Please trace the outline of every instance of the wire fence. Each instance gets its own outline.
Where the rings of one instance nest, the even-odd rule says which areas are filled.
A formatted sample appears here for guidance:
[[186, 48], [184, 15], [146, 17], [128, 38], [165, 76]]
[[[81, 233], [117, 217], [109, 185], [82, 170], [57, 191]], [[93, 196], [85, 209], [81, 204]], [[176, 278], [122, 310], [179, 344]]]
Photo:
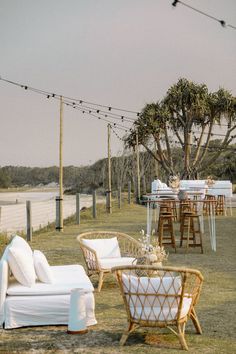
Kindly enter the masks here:
[[[26, 233], [27, 224], [26, 209], [26, 202], [19, 204], [4, 205], [0, 206], [0, 233], [4, 233], [9, 234], [17, 232], [21, 232]], [[39, 201], [31, 201], [31, 214], [33, 232], [34, 231], [38, 230], [56, 221], [56, 202], [54, 198], [49, 200]], [[63, 218], [65, 219], [75, 214], [76, 212], [76, 196], [64, 196], [63, 205]], [[80, 202], [80, 209], [85, 207], [87, 208], [92, 206], [92, 195], [81, 195]], [[102, 203], [102, 200], [97, 201]]]

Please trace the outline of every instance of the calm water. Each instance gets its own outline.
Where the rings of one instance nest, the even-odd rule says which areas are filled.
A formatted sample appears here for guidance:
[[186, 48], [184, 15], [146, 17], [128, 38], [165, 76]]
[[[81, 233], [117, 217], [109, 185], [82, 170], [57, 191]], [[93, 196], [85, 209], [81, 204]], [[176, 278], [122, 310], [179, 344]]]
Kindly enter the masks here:
[[[59, 194], [58, 190], [53, 190], [48, 191], [35, 191], [15, 192], [0, 192], [0, 205], [8, 205], [15, 204], [20, 203], [18, 204], [24, 203], [28, 200], [29, 200], [33, 202], [42, 201], [55, 200], [55, 197]], [[69, 198], [74, 199], [74, 196], [65, 196], [65, 198]]]

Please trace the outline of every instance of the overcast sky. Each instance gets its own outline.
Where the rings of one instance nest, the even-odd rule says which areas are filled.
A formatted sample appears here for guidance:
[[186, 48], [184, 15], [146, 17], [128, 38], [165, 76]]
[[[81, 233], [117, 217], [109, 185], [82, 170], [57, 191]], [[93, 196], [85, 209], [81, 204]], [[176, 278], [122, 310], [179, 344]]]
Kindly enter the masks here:
[[[0, 76], [4, 78], [48, 91], [93, 102], [139, 111], [145, 104], [162, 99], [168, 88], [182, 76], [199, 83], [206, 83], [211, 92], [222, 86], [236, 95], [236, 30], [228, 27], [222, 28], [219, 23], [190, 10], [180, 4], [174, 9], [171, 5], [172, 1], [165, 0], [0, 0]], [[59, 102], [55, 101], [0, 81], [0, 119], [1, 125], [0, 148], [0, 166], [8, 165], [43, 166], [58, 165], [59, 125]], [[91, 117], [87, 117], [69, 107], [64, 108], [64, 165], [81, 165], [88, 164], [107, 156], [107, 130], [106, 123]], [[183, 0], [184, 2], [236, 26], [236, 0]], [[112, 133], [112, 152], [113, 156], [122, 150], [121, 142]], [[122, 136], [122, 131], [116, 132]]]

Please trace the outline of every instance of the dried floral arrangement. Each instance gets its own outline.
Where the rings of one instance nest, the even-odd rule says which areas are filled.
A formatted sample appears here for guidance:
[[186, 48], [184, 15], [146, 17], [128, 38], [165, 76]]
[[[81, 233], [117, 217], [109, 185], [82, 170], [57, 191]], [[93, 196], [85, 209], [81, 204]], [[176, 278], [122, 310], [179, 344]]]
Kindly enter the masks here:
[[170, 175], [169, 182], [169, 186], [174, 189], [179, 189], [180, 185], [180, 180], [179, 176], [175, 175], [171, 176]]
[[148, 235], [144, 235], [144, 231], [142, 229], [141, 233], [142, 237], [139, 240], [139, 241], [142, 245], [144, 256], [151, 264], [154, 263], [159, 263], [167, 260], [168, 259], [168, 255], [165, 250], [163, 246], [161, 248], [158, 244], [154, 246], [149, 242], [149, 237]]
[[215, 183], [215, 181], [212, 176], [208, 176], [206, 180], [206, 185], [207, 183], [208, 187], [212, 187]]

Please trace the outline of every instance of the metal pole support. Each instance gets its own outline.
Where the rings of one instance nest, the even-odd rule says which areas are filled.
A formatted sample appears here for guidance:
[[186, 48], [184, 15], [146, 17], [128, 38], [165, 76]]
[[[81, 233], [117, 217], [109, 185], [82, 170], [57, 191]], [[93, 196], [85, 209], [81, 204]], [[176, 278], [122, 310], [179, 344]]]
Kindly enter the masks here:
[[62, 204], [63, 200], [60, 196], [57, 196], [56, 199], [56, 230], [61, 232], [62, 230], [63, 232], [63, 225], [62, 210], [62, 206], [63, 208]]
[[31, 201], [26, 201], [26, 212], [27, 228], [26, 226], [27, 232], [27, 241], [30, 242], [32, 241], [32, 214], [31, 205]]

